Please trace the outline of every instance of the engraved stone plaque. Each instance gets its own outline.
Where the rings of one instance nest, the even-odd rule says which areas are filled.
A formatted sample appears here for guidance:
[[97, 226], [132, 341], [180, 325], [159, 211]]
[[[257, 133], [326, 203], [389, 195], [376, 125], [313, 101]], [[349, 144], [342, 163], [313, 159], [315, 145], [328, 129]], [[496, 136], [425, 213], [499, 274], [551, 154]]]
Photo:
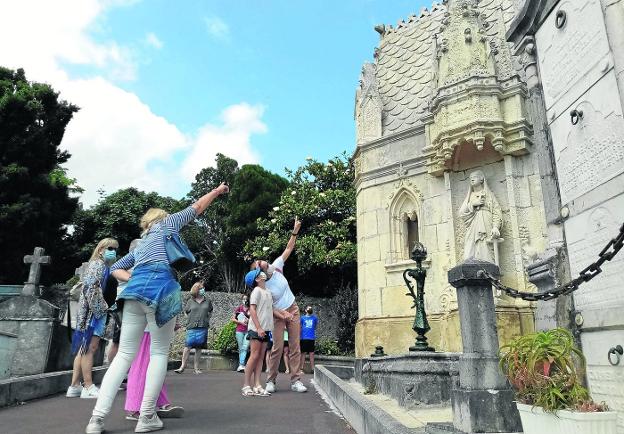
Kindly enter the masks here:
[[585, 332], [581, 335], [583, 351], [586, 357], [587, 365], [587, 377], [593, 400], [597, 402], [605, 401], [612, 410], [618, 411], [618, 433], [624, 433], [624, 387], [624, 360], [614, 367], [609, 363], [608, 356], [609, 349], [618, 344], [624, 345], [624, 330], [603, 330], [592, 332]]
[[[565, 225], [572, 276], [576, 277], [579, 272], [598, 258], [598, 254], [607, 243], [619, 233], [619, 229], [624, 219], [624, 193], [610, 200], [567, 221]], [[582, 312], [585, 309], [600, 309], [624, 307], [622, 272], [624, 268], [624, 256], [621, 252], [602, 266], [602, 273], [589, 282], [583, 284], [574, 294], [575, 307]]]
[[[564, 0], [551, 12], [536, 34], [539, 61], [547, 109], [551, 109], [558, 100], [562, 100], [557, 115], [565, 109], [608, 70], [609, 54], [609, 47], [600, 0]], [[557, 15], [561, 10], [565, 15], [565, 24], [560, 28], [556, 27]]]
[[551, 124], [551, 129], [561, 194], [562, 203], [567, 204], [624, 172], [624, 119], [617, 92], [617, 86], [614, 74], [610, 73], [606, 76], [572, 106], [583, 113], [582, 117], [576, 125], [572, 125], [570, 115], [563, 115]]

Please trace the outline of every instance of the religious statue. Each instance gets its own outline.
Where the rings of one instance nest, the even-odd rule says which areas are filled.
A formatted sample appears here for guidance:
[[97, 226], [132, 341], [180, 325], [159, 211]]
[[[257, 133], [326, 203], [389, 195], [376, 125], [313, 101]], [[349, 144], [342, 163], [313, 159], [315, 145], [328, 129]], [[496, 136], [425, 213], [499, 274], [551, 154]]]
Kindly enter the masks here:
[[466, 197], [459, 210], [459, 214], [464, 222], [466, 229], [464, 244], [464, 259], [473, 258], [489, 261], [498, 265], [498, 243], [504, 241], [499, 237], [502, 224], [502, 211], [493, 193], [490, 189], [481, 170], [470, 173], [470, 185]]

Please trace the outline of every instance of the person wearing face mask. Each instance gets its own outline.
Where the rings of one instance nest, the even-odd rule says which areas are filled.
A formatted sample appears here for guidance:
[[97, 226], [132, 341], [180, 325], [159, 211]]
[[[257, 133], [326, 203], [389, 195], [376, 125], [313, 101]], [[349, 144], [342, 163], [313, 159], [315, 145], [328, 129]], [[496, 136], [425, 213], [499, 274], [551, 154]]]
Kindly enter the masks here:
[[266, 288], [270, 291], [273, 302], [274, 326], [273, 334], [274, 341], [269, 360], [269, 372], [265, 389], [270, 393], [276, 392], [276, 380], [284, 343], [282, 338], [284, 330], [288, 330], [289, 351], [291, 390], [297, 392], [307, 392], [306, 388], [301, 381], [301, 376], [297, 368], [300, 364], [300, 311], [288, 282], [283, 273], [285, 262], [294, 250], [297, 237], [302, 224], [296, 217], [291, 235], [284, 251], [271, 265], [265, 260], [255, 260], [250, 267], [252, 271], [258, 269], [267, 274]]
[[249, 316], [249, 296], [246, 294], [242, 294], [242, 304], [235, 309], [233, 316], [231, 320], [236, 324], [236, 338], [238, 347], [239, 359], [239, 364], [236, 372], [244, 372], [249, 342], [247, 339]]
[[184, 372], [188, 359], [191, 348], [195, 348], [194, 365], [194, 370], [195, 374], [201, 374], [202, 372], [199, 367], [201, 355], [201, 349], [205, 346], [207, 339], [207, 333], [210, 317], [213, 310], [212, 302], [206, 298], [205, 293], [204, 283], [201, 281], [194, 283], [190, 291], [191, 297], [187, 302], [183, 311], [187, 314], [186, 339], [186, 343], [183, 352], [181, 367], [174, 371], [180, 373]]
[[[114, 238], [104, 238], [97, 244], [88, 263], [87, 268], [82, 277], [82, 289], [79, 299], [76, 326], [72, 341], [72, 352], [75, 356], [73, 367], [72, 381], [65, 395], [70, 398], [78, 397], [88, 399], [98, 398], [99, 391], [92, 380], [93, 357], [99, 346], [101, 338], [105, 336], [108, 305], [105, 299], [104, 294], [109, 285], [110, 271], [110, 265], [114, 263], [117, 255], [118, 243]], [[82, 386], [80, 382], [81, 375], [83, 380]]]

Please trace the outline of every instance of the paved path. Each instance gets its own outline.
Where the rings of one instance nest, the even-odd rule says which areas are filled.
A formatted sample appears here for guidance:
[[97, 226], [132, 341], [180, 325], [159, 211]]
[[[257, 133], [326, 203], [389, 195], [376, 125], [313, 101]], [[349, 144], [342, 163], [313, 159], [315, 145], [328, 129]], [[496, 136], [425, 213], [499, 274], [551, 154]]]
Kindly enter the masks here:
[[[207, 433], [232, 434], [249, 433], [356, 434], [345, 421], [331, 411], [310, 382], [312, 376], [306, 375], [303, 381], [309, 389], [307, 393], [299, 394], [286, 389], [289, 380], [281, 373], [278, 379], [278, 391], [269, 397], [241, 397], [242, 374], [228, 371], [209, 371], [197, 376], [188, 370], [183, 374], [168, 373], [166, 380], [170, 398], [176, 404], [183, 405], [187, 411], [183, 419], [164, 419], [166, 433]], [[76, 398], [70, 399], [61, 395], [27, 403], [23, 405], [0, 410], [0, 433], [5, 434], [62, 434], [83, 433], [95, 401]], [[123, 407], [126, 392], [119, 392], [111, 413], [105, 421], [106, 433], [134, 433], [135, 422], [125, 421]]]

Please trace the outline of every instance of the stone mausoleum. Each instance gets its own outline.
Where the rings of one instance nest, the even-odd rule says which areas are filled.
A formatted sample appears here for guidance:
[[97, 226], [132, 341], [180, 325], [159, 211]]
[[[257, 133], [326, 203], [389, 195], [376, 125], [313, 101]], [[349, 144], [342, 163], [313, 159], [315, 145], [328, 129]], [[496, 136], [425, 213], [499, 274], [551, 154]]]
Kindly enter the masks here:
[[[499, 264], [503, 284], [525, 292], [548, 291], [570, 280], [597, 259], [604, 246], [619, 233], [624, 214], [624, 0], [446, 0], [392, 25], [375, 26], [381, 38], [372, 62], [363, 65], [355, 103], [359, 306], [359, 319], [356, 329], [356, 355], [365, 358], [380, 344], [388, 354], [403, 354], [414, 343], [413, 310], [402, 278], [403, 271], [416, 265], [408, 258], [416, 240], [427, 247], [426, 309], [431, 327], [429, 343], [439, 351], [462, 351], [455, 291], [448, 283], [447, 271], [470, 256]], [[495, 293], [499, 340], [538, 329], [563, 326], [573, 330], [587, 358], [587, 380], [595, 400], [604, 401], [620, 412], [617, 431], [624, 433], [624, 357], [616, 357], [614, 349], [624, 344], [624, 290], [621, 277], [624, 253], [602, 265], [602, 273], [572, 294], [552, 301], [531, 303]]]
[[[544, 205], [554, 187], [540, 170], [541, 153], [535, 151], [534, 121], [527, 107], [528, 92], [522, 58], [513, 54], [504, 36], [514, 15], [514, 2], [510, 0], [460, 1], [438, 4], [393, 26], [376, 26], [381, 40], [374, 53], [375, 62], [363, 65], [355, 112], [357, 137], [356, 162], [359, 287], [360, 292], [359, 321], [357, 325], [357, 355], [367, 355], [380, 343], [389, 354], [403, 353], [414, 341], [413, 316], [402, 275], [405, 269], [414, 265], [409, 253], [415, 241], [420, 241], [427, 249], [426, 309], [432, 329], [428, 335], [430, 344], [439, 350], [461, 351], [461, 343], [455, 290], [448, 283], [446, 272], [464, 259], [469, 235], [461, 210], [471, 191], [470, 174], [481, 170], [489, 197], [497, 211], [488, 213], [500, 236], [483, 243], [493, 262], [499, 262], [505, 284], [523, 290], [532, 289], [524, 269], [533, 254], [546, 249], [548, 228]], [[534, 328], [533, 308], [527, 303], [499, 295], [496, 300], [502, 339]]]

